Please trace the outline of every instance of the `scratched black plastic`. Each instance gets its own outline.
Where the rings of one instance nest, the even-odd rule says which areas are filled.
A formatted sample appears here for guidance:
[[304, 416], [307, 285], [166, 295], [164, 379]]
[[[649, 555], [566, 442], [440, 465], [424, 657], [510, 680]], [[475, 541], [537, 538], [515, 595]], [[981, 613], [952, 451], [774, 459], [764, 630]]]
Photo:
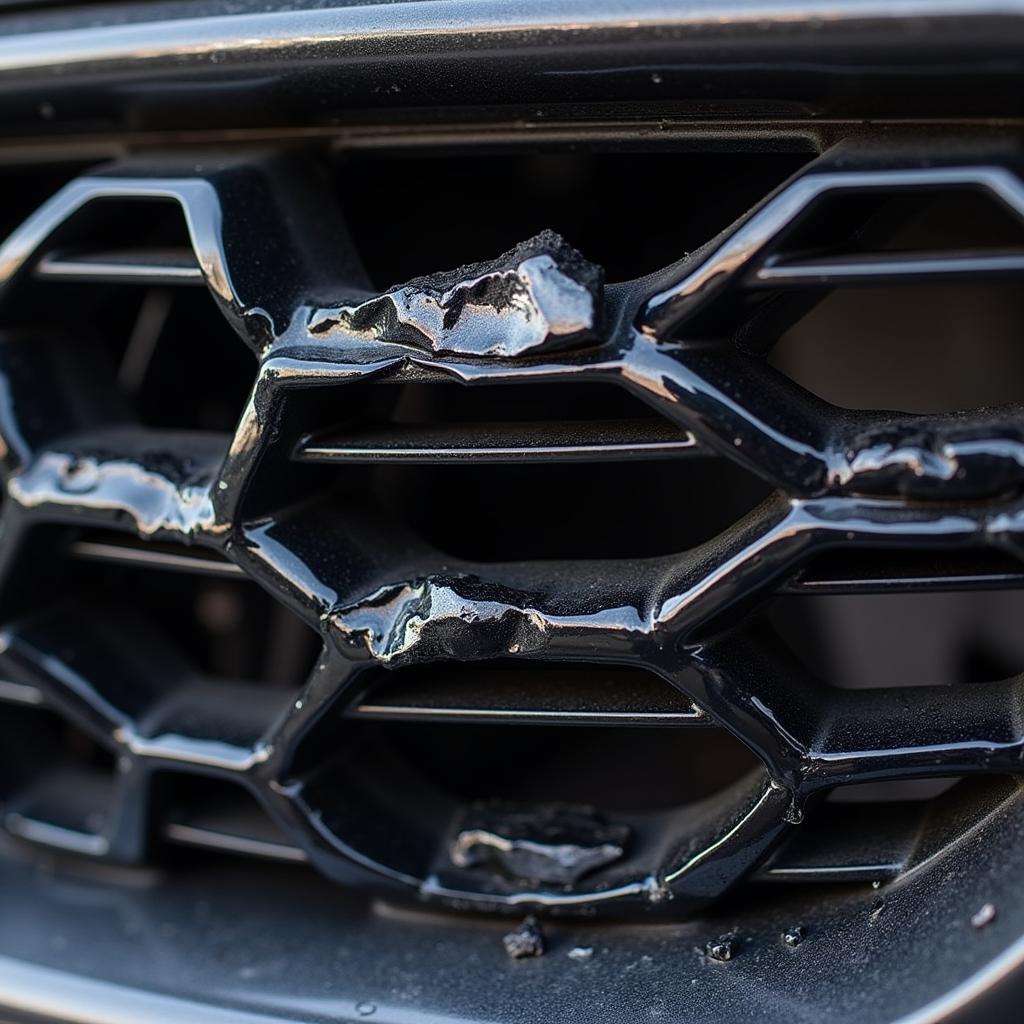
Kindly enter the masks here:
[[[1, 437], [7, 499], [2, 518], [3, 673], [43, 692], [46, 701], [119, 755], [121, 802], [144, 808], [153, 771], [189, 771], [229, 778], [246, 785], [315, 865], [335, 879], [409, 889], [425, 897], [486, 907], [699, 906], [727, 891], [802, 820], [808, 798], [833, 786], [881, 779], [1022, 772], [1024, 742], [1014, 710], [1022, 696], [1020, 679], [972, 687], [951, 702], [938, 690], [837, 692], [764, 645], [747, 626], [746, 614], [795, 578], [813, 557], [830, 550], [996, 550], [1016, 559], [1024, 555], [1024, 417], [1018, 407], [941, 417], [839, 410], [797, 387], [763, 360], [773, 338], [758, 315], [802, 266], [785, 240], [804, 219], [826, 217], [829, 199], [862, 191], [895, 195], [966, 188], [988, 194], [1010, 218], [1024, 219], [1024, 185], [1011, 167], [995, 164], [843, 170], [827, 155], [698, 254], [642, 282], [602, 284], [600, 272], [556, 236], [545, 234], [497, 260], [374, 294], [316, 176], [300, 163], [261, 159], [118, 166], [67, 186], [0, 249], [3, 302], [15, 305], [32, 288], [31, 268], [57, 241], [74, 236], [76, 215], [85, 205], [120, 198], [179, 204], [212, 298], [259, 361], [252, 394], [233, 437], [142, 430], [119, 410], [109, 382], [95, 381], [96, 401], [69, 400], [79, 378], [52, 372], [47, 360], [83, 361], [79, 351], [12, 335], [0, 341]], [[302, 757], [312, 729], [359, 694], [366, 668], [501, 657], [642, 666], [660, 675], [758, 754], [764, 768], [723, 796], [714, 822], [667, 819], [659, 854], [594, 871], [570, 885], [526, 890], [485, 871], [408, 869], [399, 859], [369, 857], [351, 836], [335, 777]], [[469, 385], [587, 380], [621, 385], [719, 457], [731, 459], [776, 488], [771, 498], [719, 537], [693, 550], [643, 562], [477, 564], [440, 555], [403, 527], [317, 491], [297, 461], [309, 435], [332, 424], [352, 382], [429, 378]], [[324, 652], [300, 696], [286, 708], [253, 700], [237, 722], [170, 666], [140, 674], [136, 637], [110, 637], [86, 616], [61, 612], [22, 621], [11, 595], [25, 545], [48, 525], [71, 523], [122, 531], [141, 539], [199, 545], [223, 554], [321, 633]], [[960, 279], [1021, 272], [1019, 254], [993, 269], [982, 254], [949, 258], [913, 256], [894, 276]], [[145, 810], [116, 816], [108, 846], [122, 857], [142, 856], [147, 826]], [[854, 271], [833, 259], [830, 279], [854, 281]]]

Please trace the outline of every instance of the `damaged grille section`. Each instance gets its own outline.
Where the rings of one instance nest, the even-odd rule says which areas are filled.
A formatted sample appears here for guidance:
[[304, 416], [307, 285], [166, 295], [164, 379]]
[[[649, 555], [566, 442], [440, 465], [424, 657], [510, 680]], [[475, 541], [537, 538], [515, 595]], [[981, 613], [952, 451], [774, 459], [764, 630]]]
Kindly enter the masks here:
[[555, 233], [546, 231], [489, 264], [469, 266], [432, 278], [417, 280], [360, 304], [315, 311], [309, 319], [309, 334], [347, 337], [362, 336], [372, 341], [410, 345], [441, 354], [512, 357], [566, 348], [593, 337], [602, 302], [602, 277], [600, 269], [587, 262]]
[[[36, 828], [32, 837], [130, 861], [148, 856], [154, 777], [184, 770], [247, 788], [286, 835], [283, 857], [304, 857], [338, 881], [405, 887], [426, 897], [485, 907], [672, 903], [689, 910], [721, 895], [801, 827], [809, 799], [834, 787], [885, 779], [1022, 773], [1021, 679], [972, 685], [951, 701], [936, 687], [842, 693], [785, 660], [750, 625], [750, 614], [779, 591], [801, 591], [809, 562], [831, 552], [997, 552], [1016, 560], [1024, 555], [1024, 415], [1014, 408], [932, 416], [837, 410], [770, 368], [764, 356], [782, 329], [831, 287], [877, 280], [968, 279], [1024, 272], [1024, 253], [855, 254], [824, 245], [791, 252], [787, 240], [810, 221], [828, 227], [835, 197], [962, 189], [985, 193], [1016, 221], [1024, 220], [1024, 186], [1010, 168], [989, 164], [843, 170], [827, 154], [703, 250], [644, 281], [604, 285], [601, 271], [549, 232], [496, 259], [374, 294], [326, 193], [289, 160], [192, 163], [187, 169], [122, 164], [72, 183], [16, 232], [0, 252], [7, 308], [55, 276], [167, 282], [168, 263], [141, 252], [103, 261], [57, 259], [83, 210], [108, 201], [172, 202], [183, 211], [192, 251], [173, 260], [175, 280], [204, 280], [222, 313], [259, 360], [254, 388], [233, 436], [140, 429], [111, 410], [102, 382], [66, 370], [83, 355], [12, 333], [0, 340], [2, 469], [7, 487], [2, 515], [0, 700], [46, 705], [115, 757], [108, 812], [90, 842], [66, 828]], [[775, 489], [769, 500], [714, 539], [673, 556], [484, 564], [442, 555], [405, 528], [339, 497], [312, 463], [345, 459], [345, 437], [332, 430], [354, 384], [426, 381], [473, 385], [594, 381], [623, 387], [660, 415], [671, 431], [653, 434], [658, 458], [716, 457], [734, 462]], [[363, 709], [368, 672], [492, 658], [641, 668], [673, 687], [685, 706], [657, 716], [660, 728], [722, 728], [753, 751], [761, 766], [723, 790], [676, 813], [651, 814], [637, 833], [580, 806], [480, 804], [424, 825], [393, 859], [365, 835], [381, 793], [353, 785], [358, 768], [331, 747], [332, 721]], [[31, 551], [36, 573], [49, 530], [70, 525], [121, 535], [120, 558], [197, 558], [256, 581], [321, 635], [322, 653], [304, 688], [286, 703], [218, 693], [155, 659], [141, 631], [112, 631], [83, 608], [20, 609], [15, 585]], [[530, 459], [532, 444], [470, 435], [410, 449], [420, 461]], [[587, 459], [638, 442], [629, 428], [619, 442], [603, 428], [600, 442], [542, 445], [544, 461]], [[387, 449], [362, 446], [360, 461], [387, 460]], [[274, 843], [250, 836], [248, 849], [267, 853]]]

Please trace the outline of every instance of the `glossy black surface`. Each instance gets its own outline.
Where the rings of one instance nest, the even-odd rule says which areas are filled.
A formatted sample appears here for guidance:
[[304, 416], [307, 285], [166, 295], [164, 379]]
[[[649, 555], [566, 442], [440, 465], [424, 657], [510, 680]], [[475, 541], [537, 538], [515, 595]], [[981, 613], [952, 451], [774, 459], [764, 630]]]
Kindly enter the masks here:
[[202, 129], [351, 128], [383, 116], [391, 123], [449, 127], [461, 117], [489, 119], [514, 111], [525, 120], [576, 119], [580, 111], [687, 119], [747, 114], [759, 119], [833, 117], [1020, 117], [1021, 4], [973, 0], [936, 4], [929, 0], [781, 2], [650, 3], [625, 7], [614, 0], [518, 0], [333, 4], [298, 2], [283, 10], [211, 0], [197, 3], [128, 3], [2, 19], [0, 29], [0, 113], [9, 135], [53, 136], [63, 133], [198, 131]]
[[[1024, 422], [1017, 407], [933, 416], [840, 410], [800, 389], [763, 359], [785, 322], [822, 296], [818, 278], [779, 316], [779, 294], [801, 284], [790, 273], [773, 292], [763, 268], [802, 267], [835, 251], [850, 225], [828, 203], [846, 196], [893, 197], [967, 189], [990, 197], [1014, 224], [1024, 218], [1024, 186], [1006, 161], [916, 159], [893, 167], [840, 151], [811, 166], [707, 247], [648, 279], [599, 287], [599, 274], [550, 239], [485, 264], [420, 279], [375, 299], [315, 168], [302, 158], [239, 158], [122, 164], [71, 183], [0, 247], [1, 297], [11, 310], [42, 295], [50, 274], [31, 275], [43, 255], [77, 244], [81, 212], [103, 202], [174, 203], [181, 208], [197, 264], [220, 311], [260, 361], [250, 400], [233, 435], [140, 429], [120, 407], [108, 380], [72, 345], [12, 333], [0, 343], [2, 406], [4, 628], [0, 670], [22, 695], [32, 691], [117, 757], [109, 815], [95, 836], [68, 828], [33, 835], [128, 860], [144, 857], [149, 840], [148, 797], [163, 772], [199, 773], [247, 786], [304, 856], [332, 878], [400, 889], [461, 906], [581, 908], [619, 904], [692, 910], [722, 895], [800, 825], [810, 799], [833, 787], [869, 781], [1022, 772], [1021, 679], [973, 685], [951, 701], [943, 687], [838, 692], [764, 642], [747, 616], [826, 551], [996, 551], [1012, 561], [1021, 558]], [[448, 857], [445, 837], [458, 820], [445, 808], [418, 843], [395, 843], [396, 824], [368, 797], [359, 765], [323, 753], [345, 745], [340, 713], [361, 703], [367, 670], [497, 658], [642, 667], [668, 683], [756, 754], [762, 766], [706, 802], [650, 817], [631, 854], [564, 885], [533, 885]], [[442, 379], [461, 385], [600, 381], [626, 388], [709, 453], [736, 463], [776, 489], [766, 502], [713, 540], [677, 555], [642, 559], [477, 563], [444, 555], [369, 505], [344, 498], [302, 462], [309, 438], [345, 419], [346, 385]], [[134, 626], [112, 633], [99, 616], [60, 609], [24, 617], [16, 599], [25, 556], [57, 524], [119, 531], [172, 564], [165, 547], [191, 545], [258, 582], [321, 635], [324, 652], [300, 694], [216, 688]], [[1019, 273], [1021, 260], [889, 254], [907, 274]], [[811, 221], [823, 240], [793, 262], [787, 241]], [[522, 269], [532, 259], [543, 262], [541, 277]], [[409, 309], [422, 325], [409, 335]]]

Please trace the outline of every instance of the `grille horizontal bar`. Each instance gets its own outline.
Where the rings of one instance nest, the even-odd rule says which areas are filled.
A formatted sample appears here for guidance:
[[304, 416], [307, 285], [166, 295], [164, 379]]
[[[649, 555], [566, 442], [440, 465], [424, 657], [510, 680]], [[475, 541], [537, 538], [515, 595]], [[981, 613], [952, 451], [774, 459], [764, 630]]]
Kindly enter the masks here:
[[801, 594], [873, 594], [919, 592], [953, 592], [957, 591], [1024, 588], [1024, 568], [1009, 558], [983, 558], [984, 552], [969, 552], [967, 559], [947, 551], [941, 556], [928, 552], [901, 552], [894, 554], [865, 551], [835, 552], [809, 565], [781, 585], [780, 593]]
[[251, 857], [257, 857], [291, 863], [303, 863], [308, 859], [302, 849], [288, 842], [252, 800], [226, 798], [194, 802], [186, 809], [172, 809], [163, 825], [163, 835], [169, 841], [177, 844]]
[[699, 708], [664, 682], [610, 669], [585, 674], [560, 672], [555, 668], [529, 672], [488, 672], [483, 665], [479, 671], [438, 677], [430, 681], [402, 682], [402, 677], [378, 686], [346, 712], [353, 718], [389, 721], [533, 724], [633, 727], [697, 725], [706, 726], [713, 724]]
[[780, 259], [758, 268], [752, 279], [754, 284], [774, 288], [796, 287], [804, 288], [810, 285], [838, 286], [857, 285], [870, 286], [915, 281], [927, 282], [937, 279], [956, 281], [1024, 274], [1024, 251], [1014, 251], [980, 253], [973, 252], [937, 254], [929, 253], [887, 253], [851, 254], [839, 257], [824, 256], [799, 260]]
[[83, 539], [72, 542], [67, 550], [72, 557], [88, 561], [219, 577], [246, 578], [244, 573], [236, 564], [221, 558], [214, 552], [198, 548], [187, 552], [170, 545], [161, 546], [156, 543], [142, 543], [126, 537], [114, 540], [99, 540]]
[[175, 249], [130, 249], [92, 252], [58, 252], [47, 254], [40, 260], [35, 269], [36, 276], [47, 279], [109, 283], [134, 283], [144, 285], [204, 285], [204, 276], [191, 251]]
[[401, 462], [419, 464], [466, 462], [497, 464], [525, 462], [602, 461], [673, 458], [703, 452], [693, 435], [662, 419], [567, 423], [549, 422], [429, 424], [404, 426], [388, 425], [369, 431], [339, 431], [302, 441], [296, 452], [297, 460], [317, 462]]
[[44, 699], [40, 690], [34, 686], [0, 679], [0, 703], [31, 706], [38, 706], [44, 703]]

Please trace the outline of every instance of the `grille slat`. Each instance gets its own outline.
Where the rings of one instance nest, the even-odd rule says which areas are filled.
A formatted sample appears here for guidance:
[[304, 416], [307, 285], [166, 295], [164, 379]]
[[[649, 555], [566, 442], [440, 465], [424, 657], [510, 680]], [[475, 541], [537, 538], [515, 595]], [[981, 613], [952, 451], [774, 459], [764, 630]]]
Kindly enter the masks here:
[[8, 703], [18, 705], [37, 706], [42, 704], [44, 699], [42, 694], [37, 687], [5, 680], [0, 680], [0, 703]]
[[400, 462], [422, 464], [470, 461], [484, 465], [522, 462], [601, 461], [672, 458], [702, 453], [692, 434], [678, 430], [664, 420], [564, 423], [543, 422], [434, 425], [384, 426], [372, 431], [348, 430], [317, 436], [301, 443], [295, 455], [298, 460], [316, 462]]
[[927, 552], [919, 552], [917, 558], [912, 558], [905, 552], [887, 554], [868, 551], [856, 551], [852, 558], [848, 551], [842, 559], [826, 557], [824, 563], [810, 566], [784, 582], [779, 593], [798, 594], [880, 594], [898, 592], [958, 592], [975, 590], [1016, 589], [1024, 587], [1024, 569], [1020, 569], [1008, 558], [986, 563], [978, 553], [968, 552], [972, 557], [965, 561], [958, 561], [957, 552], [944, 552], [941, 558]]
[[169, 841], [181, 845], [251, 857], [256, 857], [290, 863], [306, 863], [307, 857], [300, 848], [276, 840], [262, 837], [261, 821], [266, 818], [258, 813], [249, 816], [244, 822], [239, 822], [219, 809], [211, 813], [209, 822], [200, 817], [183, 822], [167, 821], [164, 830], [164, 837]]
[[1018, 774], [1024, 752], [1024, 739], [1017, 718], [1024, 694], [1024, 680], [1020, 677], [996, 683], [975, 683], [957, 689], [954, 701], [947, 685], [843, 693], [831, 703], [829, 725], [808, 772], [810, 785], [826, 778], [839, 785], [890, 778], [953, 777], [977, 773]]
[[690, 701], [660, 680], [614, 669], [569, 672], [552, 669], [530, 672], [488, 669], [484, 664], [470, 673], [439, 672], [429, 678], [413, 677], [378, 685], [346, 712], [353, 717], [385, 721], [400, 721], [525, 724], [636, 726], [708, 726], [714, 724]]
[[166, 285], [204, 285], [204, 276], [191, 250], [165, 249], [144, 249], [89, 252], [54, 252], [43, 257], [35, 267], [35, 274], [40, 278], [115, 284], [132, 283], [151, 286]]
[[851, 254], [841, 257], [822, 257], [800, 260], [780, 258], [757, 269], [751, 283], [770, 288], [805, 288], [813, 284], [834, 287], [853, 285], [868, 286], [913, 281], [930, 282], [937, 279], [950, 282], [1024, 274], [1024, 252], [1008, 251], [1001, 253], [951, 253], [943, 254], [915, 253]]
[[56, 768], [50, 771], [5, 804], [3, 821], [5, 828], [16, 836], [71, 852], [97, 857], [107, 855], [111, 845], [103, 833], [111, 808], [111, 785], [109, 777], [99, 773], [87, 773]]
[[187, 553], [169, 546], [160, 547], [154, 542], [146, 543], [134, 542], [130, 539], [117, 538], [109, 540], [81, 539], [70, 543], [68, 550], [72, 557], [94, 562], [148, 568], [216, 577], [244, 578], [244, 573], [236, 564], [219, 558], [215, 552], [198, 549]]

